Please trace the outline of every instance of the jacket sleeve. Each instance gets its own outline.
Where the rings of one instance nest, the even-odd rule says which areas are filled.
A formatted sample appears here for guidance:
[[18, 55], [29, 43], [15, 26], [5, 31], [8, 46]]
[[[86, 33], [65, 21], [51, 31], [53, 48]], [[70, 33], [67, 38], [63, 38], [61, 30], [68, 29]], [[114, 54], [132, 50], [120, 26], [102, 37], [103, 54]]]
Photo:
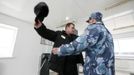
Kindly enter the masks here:
[[50, 41], [54, 42], [56, 38], [55, 37], [57, 36], [57, 32], [46, 28], [47, 27], [43, 24], [42, 26], [36, 29], [37, 28], [34, 28], [39, 35], [44, 38], [49, 40]]
[[97, 40], [98, 42], [99, 34], [99, 30], [95, 27], [91, 27], [90, 29], [90, 27], [86, 29], [83, 35], [80, 36], [75, 40], [69, 44], [62, 45], [59, 49], [58, 54], [59, 55], [63, 56], [68, 55], [77, 54], [85, 50], [88, 50], [86, 48], [89, 46], [94, 46], [92, 45], [96, 44]]

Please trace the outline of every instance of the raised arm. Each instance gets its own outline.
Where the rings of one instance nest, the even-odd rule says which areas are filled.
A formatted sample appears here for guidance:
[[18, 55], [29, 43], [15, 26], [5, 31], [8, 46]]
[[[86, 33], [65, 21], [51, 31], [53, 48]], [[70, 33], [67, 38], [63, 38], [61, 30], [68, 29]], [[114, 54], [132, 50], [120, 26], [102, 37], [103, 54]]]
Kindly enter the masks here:
[[54, 42], [56, 38], [57, 34], [56, 31], [51, 30], [46, 28], [46, 26], [38, 20], [38, 22], [35, 22], [34, 27], [34, 28], [40, 36], [44, 38]]

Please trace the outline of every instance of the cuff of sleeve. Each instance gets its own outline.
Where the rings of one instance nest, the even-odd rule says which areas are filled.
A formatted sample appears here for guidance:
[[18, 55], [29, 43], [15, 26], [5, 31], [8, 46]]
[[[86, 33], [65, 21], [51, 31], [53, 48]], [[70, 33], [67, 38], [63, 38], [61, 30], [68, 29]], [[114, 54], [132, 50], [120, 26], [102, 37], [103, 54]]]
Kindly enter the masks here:
[[35, 30], [40, 30], [44, 27], [43, 23], [39, 28], [34, 27]]
[[57, 53], [59, 57], [61, 55], [61, 51], [59, 47]]

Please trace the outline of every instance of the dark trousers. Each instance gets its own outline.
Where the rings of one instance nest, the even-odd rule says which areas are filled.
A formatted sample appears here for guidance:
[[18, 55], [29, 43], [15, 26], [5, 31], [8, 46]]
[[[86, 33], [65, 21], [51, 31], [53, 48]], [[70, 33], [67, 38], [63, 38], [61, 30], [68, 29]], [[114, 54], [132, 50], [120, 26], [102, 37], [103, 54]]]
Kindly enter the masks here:
[[76, 64], [72, 65], [74, 64], [69, 65], [71, 64], [67, 64], [67, 66], [66, 64], [64, 68], [62, 73], [61, 71], [58, 75], [78, 75], [78, 71], [77, 66]]

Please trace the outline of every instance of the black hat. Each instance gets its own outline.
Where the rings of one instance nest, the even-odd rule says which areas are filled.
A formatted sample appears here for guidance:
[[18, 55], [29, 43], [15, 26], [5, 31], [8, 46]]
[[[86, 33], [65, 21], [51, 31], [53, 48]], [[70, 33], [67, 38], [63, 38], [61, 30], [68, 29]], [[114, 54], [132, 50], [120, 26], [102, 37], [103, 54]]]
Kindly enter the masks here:
[[49, 14], [49, 9], [47, 4], [44, 2], [39, 2], [34, 8], [34, 12], [36, 16], [35, 21], [40, 20], [42, 22], [43, 21], [46, 16], [47, 18], [48, 12]]

